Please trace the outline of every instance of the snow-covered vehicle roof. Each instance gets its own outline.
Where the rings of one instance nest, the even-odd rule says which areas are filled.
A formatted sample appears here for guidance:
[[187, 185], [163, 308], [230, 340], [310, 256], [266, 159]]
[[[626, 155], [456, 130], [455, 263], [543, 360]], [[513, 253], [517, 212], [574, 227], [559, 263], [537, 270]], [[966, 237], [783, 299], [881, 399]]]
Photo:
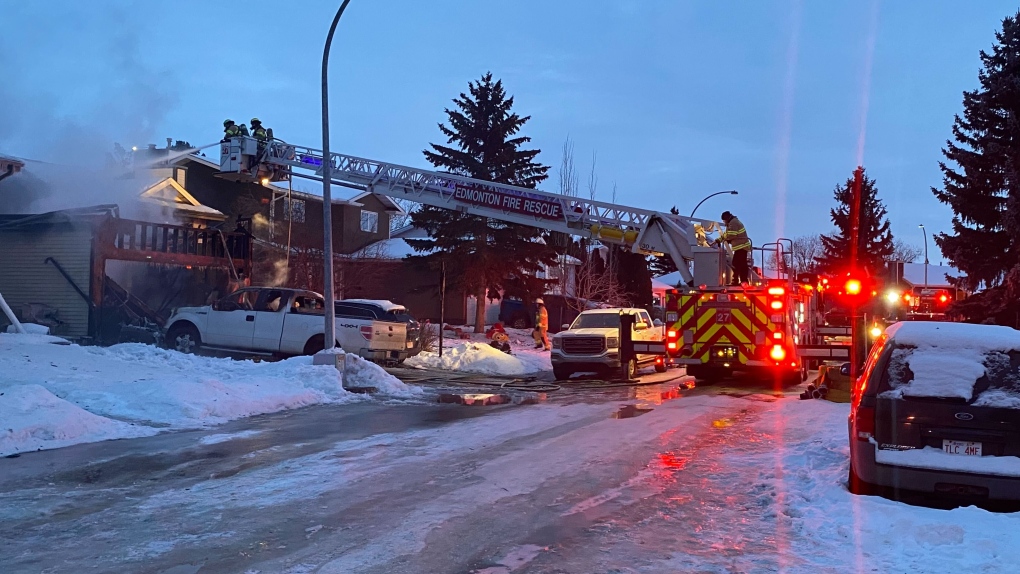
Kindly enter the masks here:
[[[888, 328], [885, 333], [896, 346], [887, 369], [892, 389], [887, 396], [896, 397], [923, 397], [961, 399], [974, 402], [976, 406], [1020, 407], [1020, 375], [1008, 354], [1020, 352], [1020, 331], [1000, 326], [937, 322], [900, 322]], [[984, 376], [989, 386], [978, 389], [975, 398], [977, 383]]]
[[997, 351], [1003, 352], [1020, 351], [1020, 331], [1004, 326], [943, 322], [909, 321], [894, 324], [886, 329], [887, 336], [899, 345], [908, 346], [929, 346], [947, 350], [965, 349], [982, 352]]
[[388, 300], [355, 299], [344, 299], [337, 302], [348, 303], [352, 303], [373, 305], [382, 308], [385, 312], [402, 311], [406, 311], [406, 307], [402, 305], [396, 304]]

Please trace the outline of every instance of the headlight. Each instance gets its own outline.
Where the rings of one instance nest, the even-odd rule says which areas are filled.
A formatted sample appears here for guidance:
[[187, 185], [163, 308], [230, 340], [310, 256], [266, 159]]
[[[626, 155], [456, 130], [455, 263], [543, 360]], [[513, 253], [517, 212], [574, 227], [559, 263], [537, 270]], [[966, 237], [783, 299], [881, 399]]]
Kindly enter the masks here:
[[617, 337], [608, 337], [607, 340], [607, 348], [613, 349], [618, 348], [619, 344], [619, 338]]
[[556, 349], [560, 349], [561, 345], [562, 339], [558, 337], [554, 337], [552, 340], [552, 348]]

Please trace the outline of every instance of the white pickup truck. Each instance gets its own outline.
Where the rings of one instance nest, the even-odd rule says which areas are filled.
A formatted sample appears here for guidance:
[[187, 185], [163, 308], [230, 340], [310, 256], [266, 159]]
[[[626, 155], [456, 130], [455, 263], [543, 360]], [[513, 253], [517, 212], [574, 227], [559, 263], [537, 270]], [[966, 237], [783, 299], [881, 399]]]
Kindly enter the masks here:
[[552, 337], [551, 363], [556, 380], [564, 380], [578, 372], [597, 372], [627, 380], [633, 379], [639, 366], [654, 363], [657, 371], [664, 372], [666, 367], [656, 362], [656, 355], [639, 355], [627, 365], [620, 364], [620, 314], [632, 314], [636, 318], [631, 335], [634, 341], [650, 342], [663, 340], [661, 329], [656, 327], [647, 311], [639, 308], [608, 308], [583, 311], [569, 326], [564, 325], [564, 330]]
[[[211, 305], [176, 309], [167, 322], [164, 342], [168, 347], [187, 353], [202, 348], [232, 352], [247, 352], [271, 355], [310, 355], [324, 349], [324, 297], [311, 291], [282, 288], [250, 287], [239, 290]], [[336, 344], [346, 352], [381, 361], [401, 361], [420, 350], [416, 340], [409, 340], [406, 322], [377, 320], [369, 317], [352, 317], [337, 313], [335, 335]]]

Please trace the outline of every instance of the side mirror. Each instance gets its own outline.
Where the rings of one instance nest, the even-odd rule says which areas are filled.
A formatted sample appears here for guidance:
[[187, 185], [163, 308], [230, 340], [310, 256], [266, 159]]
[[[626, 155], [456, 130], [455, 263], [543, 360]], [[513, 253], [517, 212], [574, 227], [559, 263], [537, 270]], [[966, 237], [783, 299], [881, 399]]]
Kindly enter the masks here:
[[562, 323], [561, 329], [566, 330], [568, 330], [570, 327], [570, 325], [565, 323], [563, 325]]
[[850, 363], [843, 363], [840, 367], [840, 374], [844, 376], [850, 376], [851, 372], [850, 366], [851, 367]]

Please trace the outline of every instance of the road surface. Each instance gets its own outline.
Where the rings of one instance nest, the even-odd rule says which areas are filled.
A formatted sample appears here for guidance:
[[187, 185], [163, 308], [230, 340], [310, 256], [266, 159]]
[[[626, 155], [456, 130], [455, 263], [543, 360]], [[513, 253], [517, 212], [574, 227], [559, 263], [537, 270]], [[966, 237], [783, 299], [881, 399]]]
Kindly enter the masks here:
[[[699, 542], [699, 530], [723, 528], [715, 510], [736, 505], [753, 507], [758, 495], [719, 462], [732, 452], [768, 452], [771, 438], [748, 430], [760, 406], [776, 399], [744, 386], [672, 391], [668, 385], [554, 393], [544, 404], [491, 406], [361, 404], [312, 407], [237, 421], [213, 429], [83, 445], [0, 460], [0, 553], [3, 572], [146, 572], [168, 574], [219, 572], [423, 573], [632, 572], [681, 547], [700, 563], [715, 561], [724, 568], [743, 547], [710, 548]], [[753, 539], [775, 548], [776, 540], [766, 520], [752, 526], [764, 530]]]

